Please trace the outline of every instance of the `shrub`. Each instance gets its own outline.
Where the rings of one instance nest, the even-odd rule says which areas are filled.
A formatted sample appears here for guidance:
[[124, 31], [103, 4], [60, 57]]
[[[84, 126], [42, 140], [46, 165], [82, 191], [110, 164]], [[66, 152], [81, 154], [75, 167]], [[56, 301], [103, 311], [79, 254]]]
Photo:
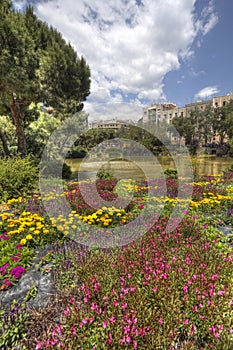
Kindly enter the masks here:
[[103, 180], [110, 180], [114, 179], [114, 175], [113, 174], [110, 170], [100, 169], [99, 169], [97, 173], [97, 178]]
[[165, 177], [169, 179], [172, 179], [177, 178], [177, 170], [172, 168], [169, 168], [165, 170], [164, 173]]
[[35, 191], [37, 187], [38, 183], [38, 169], [33, 162], [29, 156], [23, 159], [18, 157], [10, 158], [0, 158], [0, 192], [1, 194], [0, 201], [4, 202], [11, 198], [28, 195]]

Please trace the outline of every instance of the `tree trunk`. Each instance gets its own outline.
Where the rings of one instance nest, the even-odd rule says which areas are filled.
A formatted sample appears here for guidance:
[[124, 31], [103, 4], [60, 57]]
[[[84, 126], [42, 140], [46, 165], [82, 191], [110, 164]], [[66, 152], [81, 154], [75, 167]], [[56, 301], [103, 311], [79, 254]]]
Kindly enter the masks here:
[[11, 105], [10, 106], [13, 120], [16, 127], [16, 130], [18, 142], [18, 147], [17, 151], [19, 152], [22, 157], [26, 156], [27, 152], [26, 145], [26, 139], [24, 129], [23, 120], [22, 116], [23, 112], [21, 111], [20, 104], [16, 101], [12, 101]]
[[2, 144], [5, 155], [5, 156], [9, 156], [10, 154], [10, 152], [7, 145], [7, 141], [5, 136], [3, 132], [2, 132], [0, 128], [0, 137]]

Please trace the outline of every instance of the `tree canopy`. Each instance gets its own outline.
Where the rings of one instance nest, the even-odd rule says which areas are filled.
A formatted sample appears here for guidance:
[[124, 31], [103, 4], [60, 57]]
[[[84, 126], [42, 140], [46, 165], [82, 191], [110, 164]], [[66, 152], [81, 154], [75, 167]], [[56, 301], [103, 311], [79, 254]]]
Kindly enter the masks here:
[[12, 7], [11, 1], [7, 0], [3, 0], [0, 4], [0, 13], [1, 17], [0, 32], [0, 112], [11, 117], [16, 129], [18, 144], [18, 152], [24, 156], [27, 152], [27, 147], [25, 133], [25, 127], [32, 121], [39, 117], [29, 107], [32, 102], [36, 103], [41, 102], [46, 106], [52, 106], [56, 111], [56, 115], [62, 119], [78, 111], [82, 110], [83, 104], [90, 92], [90, 70], [84, 58], [79, 58], [73, 47], [63, 39], [61, 34], [56, 30], [38, 19], [34, 13], [32, 7], [27, 7], [24, 13], [16, 12]]

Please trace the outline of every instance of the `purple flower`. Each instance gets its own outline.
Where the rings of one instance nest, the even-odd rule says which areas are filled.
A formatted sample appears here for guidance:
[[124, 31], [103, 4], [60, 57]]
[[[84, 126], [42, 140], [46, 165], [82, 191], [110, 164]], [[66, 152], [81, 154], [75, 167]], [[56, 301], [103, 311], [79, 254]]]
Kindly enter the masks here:
[[16, 249], [22, 249], [24, 247], [20, 244], [17, 244], [16, 247]]
[[8, 279], [4, 279], [3, 282], [8, 286], [10, 286], [12, 284], [10, 280]]
[[14, 261], [18, 261], [21, 255], [22, 254], [17, 253], [19, 254], [17, 254], [14, 256], [10, 258]]
[[10, 273], [10, 274], [14, 276], [14, 278], [19, 278], [22, 276], [20, 275], [26, 272], [26, 270], [21, 266], [17, 266], [11, 270]]
[[9, 265], [7, 262], [6, 264], [0, 267], [0, 269], [2, 276], [4, 275], [6, 270], [8, 269]]
[[142, 204], [138, 206], [138, 209], [143, 209], [144, 208], [144, 204]]
[[4, 234], [0, 236], [0, 239], [7, 240], [9, 240], [10, 237], [4, 233]]

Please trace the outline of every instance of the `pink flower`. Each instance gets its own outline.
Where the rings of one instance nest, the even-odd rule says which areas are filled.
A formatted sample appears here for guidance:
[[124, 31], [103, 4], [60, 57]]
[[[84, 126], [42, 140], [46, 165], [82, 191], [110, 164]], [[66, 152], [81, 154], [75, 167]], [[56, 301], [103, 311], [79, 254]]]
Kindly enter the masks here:
[[96, 303], [92, 303], [91, 308], [92, 310], [96, 310], [98, 306], [97, 305]]
[[108, 335], [108, 339], [106, 340], [107, 344], [111, 344], [112, 342], [112, 335], [110, 332]]
[[122, 305], [122, 309], [128, 308], [126, 307], [128, 306], [127, 303], [122, 303], [121, 307]]
[[37, 344], [35, 350], [39, 350], [43, 347], [42, 346], [41, 342], [37, 341]]
[[76, 327], [74, 326], [72, 326], [72, 336], [75, 336], [76, 334]]
[[104, 329], [108, 326], [107, 325], [106, 321], [104, 321], [103, 320], [102, 325]]
[[223, 290], [219, 290], [218, 293], [218, 295], [222, 295], [226, 292]]
[[193, 323], [192, 325], [191, 323], [190, 328], [189, 334], [192, 335], [196, 333], [196, 327]]
[[100, 284], [99, 283], [95, 283], [94, 287], [94, 291], [97, 292], [100, 286]]
[[161, 317], [158, 321], [162, 326], [163, 322], [162, 318]]
[[189, 321], [190, 320], [186, 319], [184, 320], [184, 324], [188, 325]]
[[183, 288], [185, 294], [188, 293], [188, 287], [185, 285]]

